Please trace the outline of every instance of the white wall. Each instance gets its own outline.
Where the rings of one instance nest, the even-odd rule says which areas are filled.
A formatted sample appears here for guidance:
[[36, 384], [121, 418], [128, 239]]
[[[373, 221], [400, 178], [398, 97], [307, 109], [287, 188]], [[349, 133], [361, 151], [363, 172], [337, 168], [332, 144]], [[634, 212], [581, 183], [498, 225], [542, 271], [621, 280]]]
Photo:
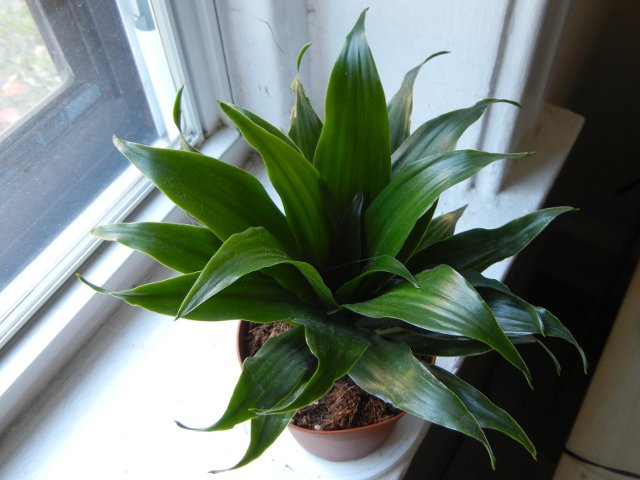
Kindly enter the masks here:
[[[300, 47], [309, 41], [314, 42], [303, 63], [303, 79], [318, 113], [322, 118], [325, 91], [331, 68], [348, 32], [363, 9], [368, 7], [366, 31], [388, 99], [395, 93], [405, 72], [434, 52], [448, 50], [450, 54], [433, 60], [425, 66], [415, 86], [414, 127], [440, 113], [468, 106], [485, 97], [499, 97], [521, 101], [525, 108], [519, 110], [508, 105], [497, 105], [462, 139], [461, 146], [506, 152], [537, 120], [569, 4], [569, 0], [481, 0], [429, 1], [407, 0], [310, 0], [304, 1], [282, 0], [218, 0], [218, 5], [235, 102], [258, 113], [282, 128], [286, 128], [292, 99], [289, 88], [295, 73], [295, 59]], [[476, 179], [486, 191], [498, 192], [506, 164], [495, 167]]]
[[251, 110], [282, 128], [287, 127], [292, 97], [290, 91], [290, 85], [295, 75], [295, 61], [299, 50], [308, 40], [307, 14], [305, 1], [223, 0], [216, 3], [221, 26], [226, 60], [229, 72], [233, 99], [235, 103]]

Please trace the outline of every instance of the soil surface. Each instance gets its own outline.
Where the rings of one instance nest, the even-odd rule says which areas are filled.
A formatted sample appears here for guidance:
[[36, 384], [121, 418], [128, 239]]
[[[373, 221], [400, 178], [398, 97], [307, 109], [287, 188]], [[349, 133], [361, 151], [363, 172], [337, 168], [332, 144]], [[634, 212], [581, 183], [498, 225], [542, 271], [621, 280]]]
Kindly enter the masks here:
[[[310, 405], [299, 410], [292, 419], [292, 423], [301, 427], [314, 430], [339, 430], [360, 427], [377, 423], [398, 414], [400, 410], [374, 396], [370, 395], [355, 384], [349, 377], [345, 376], [337, 381], [332, 389], [322, 398]], [[248, 348], [249, 356], [253, 356], [268, 339], [287, 330], [290, 326], [285, 323], [279, 322], [267, 324], [250, 324], [248, 332], [244, 339]]]

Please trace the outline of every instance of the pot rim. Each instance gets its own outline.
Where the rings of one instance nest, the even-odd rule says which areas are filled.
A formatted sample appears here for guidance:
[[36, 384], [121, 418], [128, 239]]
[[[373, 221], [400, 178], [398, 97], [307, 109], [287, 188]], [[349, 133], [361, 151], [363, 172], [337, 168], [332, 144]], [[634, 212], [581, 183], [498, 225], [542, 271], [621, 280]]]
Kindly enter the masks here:
[[338, 435], [340, 434], [356, 432], [373, 429], [391, 423], [398, 421], [398, 420], [407, 413], [401, 410], [399, 413], [375, 423], [363, 426], [344, 429], [332, 430], [318, 430], [302, 427], [289, 422], [288, 427], [297, 430], [307, 432], [313, 432], [314, 434], [325, 435]]

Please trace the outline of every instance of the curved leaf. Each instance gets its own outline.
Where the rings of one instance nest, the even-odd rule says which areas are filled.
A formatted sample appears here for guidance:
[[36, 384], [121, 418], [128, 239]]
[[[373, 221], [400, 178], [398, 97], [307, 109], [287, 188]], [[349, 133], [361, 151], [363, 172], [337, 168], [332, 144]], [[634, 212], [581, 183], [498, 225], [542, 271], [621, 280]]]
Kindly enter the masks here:
[[277, 405], [282, 399], [286, 398], [308, 380], [315, 368], [315, 358], [308, 349], [304, 337], [304, 331], [302, 327], [290, 329], [279, 335], [271, 338], [265, 343], [255, 356], [247, 358], [244, 362], [242, 371], [226, 410], [218, 421], [209, 427], [201, 429], [195, 429], [179, 424], [183, 428], [202, 431], [213, 431], [229, 429], [242, 422], [256, 417], [256, 411], [269, 409]]
[[410, 262], [410, 269], [414, 271], [445, 263], [460, 271], [469, 270], [482, 271], [497, 262], [515, 255], [534, 239], [550, 222], [563, 213], [574, 210], [570, 207], [554, 207], [537, 211], [518, 218], [496, 229], [473, 229], [455, 235], [432, 245], [415, 255]]
[[495, 279], [486, 277], [480, 273], [472, 270], [466, 270], [461, 272], [461, 273], [470, 284], [475, 288], [486, 288], [496, 290], [502, 292], [511, 294], [511, 290], [506, 285], [499, 281]]
[[541, 340], [537, 339], [536, 338], [536, 343], [547, 353], [554, 365], [555, 366], [557, 375], [560, 376], [561, 372], [561, 366], [559, 362], [553, 353]]
[[467, 206], [466, 205], [456, 210], [443, 214], [433, 219], [430, 223], [427, 230], [415, 250], [417, 252], [422, 250], [432, 244], [445, 239], [453, 235], [458, 221], [465, 211]]
[[300, 148], [294, 143], [294, 141], [273, 125], [259, 116], [248, 110], [242, 107], [235, 105], [221, 103], [220, 106], [222, 110], [226, 112], [225, 107], [229, 106], [231, 107], [246, 117], [255, 124], [299, 152], [301, 152]]
[[260, 415], [251, 419], [250, 426], [250, 443], [244, 455], [240, 461], [232, 467], [228, 469], [216, 470], [211, 471], [210, 473], [219, 473], [240, 468], [248, 464], [259, 457], [270, 445], [272, 445], [279, 436], [284, 430], [295, 413], [295, 411], [282, 414]]
[[176, 127], [180, 130], [181, 128], [181, 119], [182, 113], [181, 106], [182, 96], [184, 89], [184, 83], [177, 91], [174, 101], [172, 113], [173, 121]]
[[536, 456], [536, 449], [526, 434], [514, 419], [505, 411], [494, 404], [482, 393], [456, 376], [439, 367], [432, 365], [427, 365], [427, 367], [435, 377], [456, 394], [470, 412], [477, 420], [479, 424], [482, 428], [488, 428], [496, 430], [510, 437], [522, 445], [531, 455], [535, 460]]
[[426, 213], [420, 217], [414, 226], [397, 255], [398, 259], [405, 263], [407, 262], [419, 247], [428, 231], [439, 200], [436, 199]]
[[[186, 319], [203, 321], [246, 320], [258, 323], [266, 323], [288, 319], [307, 307], [293, 295], [281, 287], [270, 278], [260, 273], [253, 273], [245, 276], [224, 289], [215, 296], [184, 316]], [[81, 281], [100, 293], [111, 295], [124, 301], [133, 306], [137, 306], [156, 313], [175, 317], [182, 302], [198, 277], [199, 273], [192, 273], [122, 291], [111, 291], [95, 286], [79, 275]]]
[[221, 104], [221, 108], [238, 127], [249, 144], [259, 152], [265, 163], [270, 180], [282, 200], [289, 224], [296, 238], [300, 253], [309, 257], [309, 259], [321, 265], [328, 259], [331, 242], [336, 223], [332, 201], [327, 189], [318, 172], [299, 152], [247, 116], [237, 107], [227, 104]]
[[262, 272], [272, 278], [281, 286], [288, 291], [296, 295], [302, 301], [307, 304], [313, 305], [317, 303], [318, 297], [313, 288], [297, 268], [290, 264], [278, 264], [273, 266], [262, 269]]
[[192, 152], [201, 153], [188, 142], [183, 133], [181, 122], [182, 112], [181, 105], [184, 86], [183, 84], [178, 90], [174, 101], [173, 112], [173, 121], [179, 132], [179, 140], [181, 148], [184, 150]]
[[483, 443], [489, 454], [493, 467], [495, 460], [491, 448], [476, 419], [469, 412], [457, 395], [436, 379], [430, 371], [412, 355], [411, 351], [406, 345], [396, 344], [377, 339], [375, 344], [371, 345], [348, 374], [360, 388], [405, 411], [431, 422], [459, 431]]
[[429, 355], [439, 357], [449, 357], [468, 356], [485, 353], [491, 350], [491, 347], [481, 342], [462, 336], [446, 335], [430, 332], [419, 333], [402, 328], [395, 327], [376, 332], [384, 338], [404, 344], [410, 347], [414, 354], [425, 355]]
[[329, 187], [337, 203], [339, 215], [344, 213], [357, 192], [363, 191], [366, 207], [388, 183], [391, 170], [388, 115], [384, 93], [373, 58], [366, 40], [364, 26], [366, 9], [348, 36], [331, 73], [326, 96], [325, 121], [318, 143], [314, 159], [314, 163]]
[[312, 162], [314, 157], [317, 144], [322, 128], [322, 122], [318, 117], [305, 91], [299, 75], [300, 63], [304, 54], [311, 44], [304, 45], [299, 54], [297, 60], [297, 72], [296, 77], [291, 87], [295, 97], [295, 101], [291, 111], [288, 135], [299, 147], [302, 152], [307, 159]]
[[370, 344], [355, 329], [334, 323], [319, 315], [307, 314], [295, 315], [294, 322], [304, 325], [307, 345], [318, 360], [316, 371], [296, 398], [289, 403], [270, 410], [258, 412], [271, 414], [297, 410], [308, 405], [317, 400], [327, 393], [336, 381], [346, 375], [363, 354]]
[[293, 239], [287, 221], [258, 180], [247, 172], [212, 158], [196, 153], [156, 148], [114, 139], [114, 143], [129, 160], [166, 195], [177, 205], [201, 222], [223, 241], [234, 234], [255, 226], [263, 226], [287, 246], [293, 245]]
[[462, 151], [447, 152], [423, 158], [411, 164], [392, 180], [378, 196], [367, 210], [365, 216], [368, 256], [389, 255], [394, 256], [401, 248], [419, 218], [423, 216], [441, 194], [454, 185], [470, 177], [486, 166], [495, 161], [510, 158], [522, 157], [529, 154], [498, 154], [466, 150]]
[[[426, 355], [440, 357], [451, 357], [468, 356], [485, 353], [491, 350], [491, 347], [483, 343], [463, 336], [445, 335], [433, 332], [423, 331], [419, 333], [406, 328], [396, 327], [391, 327], [375, 331], [384, 338], [403, 343], [409, 346], [416, 355]], [[532, 335], [515, 335], [507, 337], [514, 345], [538, 342], [537, 339]]]
[[282, 264], [289, 264], [297, 268], [310, 284], [320, 299], [328, 306], [336, 306], [331, 292], [325, 284], [321, 276], [313, 266], [307, 263], [292, 260], [279, 242], [265, 229], [259, 227], [248, 229], [244, 232], [231, 236], [219, 249], [202, 271], [199, 277], [183, 301], [177, 316], [181, 317], [187, 314], [228, 286], [247, 274], [269, 267]]
[[414, 277], [400, 261], [393, 257], [387, 255], [370, 259], [359, 275], [341, 286], [336, 293], [336, 298], [348, 298], [356, 292], [361, 285], [364, 279], [378, 273], [390, 274], [390, 276], [396, 275], [411, 283], [415, 288], [420, 288]]
[[115, 241], [148, 255], [167, 267], [182, 273], [189, 273], [198, 271], [202, 269], [220, 246], [222, 242], [209, 230], [202, 227], [180, 224], [142, 222], [138, 223], [120, 223], [100, 226], [90, 231], [93, 235], [104, 240]]
[[515, 348], [499, 327], [489, 308], [479, 295], [460, 274], [448, 266], [441, 265], [431, 270], [419, 273], [415, 277], [422, 288], [417, 289], [407, 284], [400, 284], [376, 298], [356, 304], [344, 305], [344, 307], [359, 314], [376, 318], [392, 317], [429, 331], [450, 335], [459, 335], [480, 341], [492, 347], [514, 366], [522, 371], [531, 386], [531, 379], [528, 368]]
[[542, 323], [535, 309], [529, 304], [515, 295], [512, 294], [484, 288], [476, 288], [478, 292], [489, 307], [501, 328], [508, 335], [537, 334], [544, 334]]
[[575, 346], [582, 360], [584, 373], [587, 374], [588, 370], [588, 363], [584, 352], [571, 333], [552, 313], [545, 309], [540, 307], [535, 307], [544, 325], [545, 333], [548, 336], [559, 338], [568, 342]]
[[[540, 333], [545, 336], [560, 338], [574, 345], [580, 354], [583, 364], [583, 368], [586, 375], [588, 366], [584, 352], [570, 332], [560, 321], [560, 320], [544, 308], [532, 306], [512, 293], [507, 286], [496, 280], [487, 278], [476, 272], [469, 271], [465, 271], [463, 276], [484, 296], [488, 290], [492, 290], [499, 295], [508, 296], [517, 301], [517, 307], [524, 311], [517, 315], [521, 315], [517, 323], [512, 322], [509, 327], [511, 330], [518, 330], [522, 333]], [[557, 361], [553, 355], [543, 343], [539, 342], [542, 347], [549, 353], [559, 373], [559, 366]], [[527, 325], [527, 315], [536, 318]]]
[[410, 134], [411, 116], [413, 104], [413, 87], [417, 76], [422, 66], [430, 60], [436, 57], [450, 52], [442, 51], [431, 55], [426, 59], [407, 73], [404, 77], [400, 88], [389, 102], [387, 107], [389, 116], [390, 130], [390, 140], [391, 152], [394, 152], [400, 145]]
[[478, 120], [489, 105], [493, 103], [503, 102], [518, 106], [517, 102], [490, 98], [483, 100], [468, 108], [449, 112], [426, 122], [417, 129], [393, 152], [392, 159], [394, 176], [417, 160], [429, 155], [454, 150], [457, 142], [467, 128]]

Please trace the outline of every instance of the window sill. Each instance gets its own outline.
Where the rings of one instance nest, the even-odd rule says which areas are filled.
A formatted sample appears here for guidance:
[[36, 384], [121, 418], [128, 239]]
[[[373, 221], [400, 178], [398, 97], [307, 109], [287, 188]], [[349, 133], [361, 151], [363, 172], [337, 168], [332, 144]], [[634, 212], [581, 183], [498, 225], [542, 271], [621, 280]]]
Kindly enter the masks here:
[[[0, 470], [0, 478], [86, 478], [95, 475], [97, 465], [100, 478], [211, 478], [207, 473], [211, 469], [229, 467], [240, 458], [248, 442], [248, 432], [242, 425], [231, 431], [204, 434], [180, 429], [172, 421], [177, 420], [193, 426], [204, 426], [211, 423], [222, 413], [240, 371], [235, 352], [236, 321], [216, 323], [177, 321], [123, 305], [118, 307], [89, 343], [79, 352], [52, 385], [48, 387], [4, 439], [3, 456], [8, 460]], [[261, 459], [241, 470], [222, 474], [220, 478], [355, 478], [400, 479], [428, 425], [419, 419], [406, 416], [384, 448], [366, 458], [351, 462], [336, 463], [320, 460], [304, 452], [286, 432]], [[221, 365], [214, 369], [201, 366]]]

